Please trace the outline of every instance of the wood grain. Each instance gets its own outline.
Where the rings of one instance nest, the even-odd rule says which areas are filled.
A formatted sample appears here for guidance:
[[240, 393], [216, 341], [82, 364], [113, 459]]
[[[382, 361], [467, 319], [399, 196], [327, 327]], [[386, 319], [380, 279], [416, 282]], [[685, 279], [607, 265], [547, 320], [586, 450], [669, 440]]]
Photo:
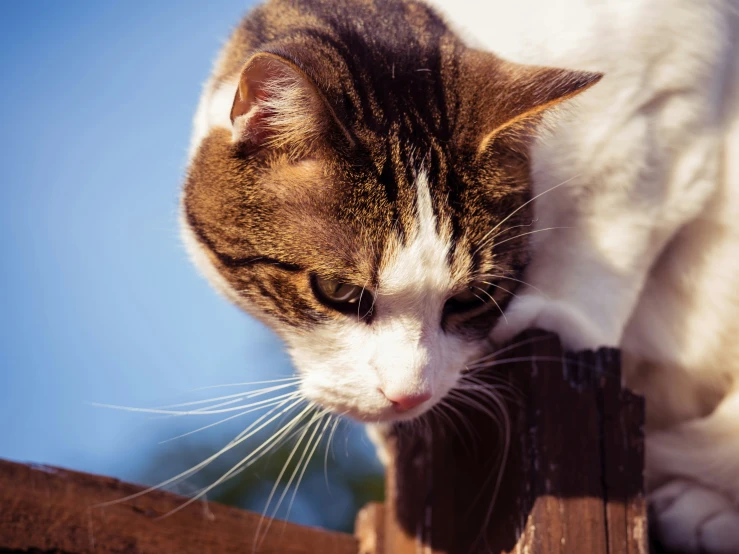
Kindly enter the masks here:
[[[622, 388], [618, 352], [611, 350], [566, 355], [554, 335], [529, 331], [514, 341], [517, 346], [502, 353], [495, 367], [476, 376], [491, 385], [506, 384], [505, 406], [510, 418], [511, 439], [508, 455], [497, 487], [504, 435], [498, 422], [477, 408], [459, 402], [444, 418], [431, 419], [425, 433], [396, 427], [387, 438], [395, 454], [395, 463], [388, 473], [384, 552], [394, 554], [471, 554], [475, 553], [536, 554], [647, 554], [646, 511], [643, 490], [643, 402]], [[448, 422], [456, 419], [453, 430]]]
[[356, 539], [349, 535], [275, 521], [260, 548], [254, 552], [252, 541], [260, 519], [260, 515], [213, 503], [195, 503], [169, 517], [158, 519], [164, 514], [181, 505], [186, 499], [166, 492], [152, 492], [130, 501], [99, 508], [92, 507], [97, 504], [122, 498], [140, 491], [141, 487], [109, 478], [48, 467], [23, 465], [0, 460], [0, 552], [83, 554], [249, 554], [253, 552], [264, 554], [356, 554], [358, 548]]

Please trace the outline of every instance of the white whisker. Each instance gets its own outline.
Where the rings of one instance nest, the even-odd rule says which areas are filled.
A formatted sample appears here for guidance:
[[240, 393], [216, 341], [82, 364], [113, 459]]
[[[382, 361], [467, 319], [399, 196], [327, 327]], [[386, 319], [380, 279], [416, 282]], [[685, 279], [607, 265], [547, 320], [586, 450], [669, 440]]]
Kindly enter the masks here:
[[[290, 383], [261, 389], [256, 391], [235, 393], [228, 395], [207, 399], [166, 405], [155, 407], [155, 409], [169, 409], [210, 403], [228, 399], [237, 398], [236, 402], [247, 398], [251, 398], [262, 395], [289, 387], [294, 387], [298, 383]], [[211, 406], [208, 408], [214, 408], [222, 405], [216, 405], [215, 406]]]
[[517, 208], [496, 225], [481, 239], [481, 245], [473, 252], [473, 256], [478, 253], [480, 249], [484, 247], [486, 239], [497, 229], [519, 211], [543, 195], [556, 189], [568, 183], [580, 175], [576, 175], [538, 194], [527, 201]]
[[504, 280], [509, 280], [514, 281], [527, 286], [541, 293], [542, 295], [547, 296], [545, 292], [540, 289], [529, 283], [512, 277], [494, 274], [489, 273], [485, 273], [478, 276], [478, 278], [488, 277], [497, 278]]
[[479, 358], [469, 363], [466, 368], [468, 368], [472, 365], [485, 360], [495, 358], [501, 354], [516, 348], [532, 343], [539, 342], [548, 338], [547, 336], [535, 336], [515, 342], [504, 347], [500, 348], [493, 352]]
[[[323, 410], [314, 416], [305, 426], [305, 430], [301, 435], [286, 462], [273, 487], [267, 502], [255, 534], [255, 553], [259, 548], [264, 538], [268, 532], [272, 521], [275, 517], [290, 487], [302, 465], [311, 444], [323, 421], [323, 419], [328, 410]], [[277, 502], [270, 516], [266, 516], [270, 503], [283, 476], [291, 461], [309, 430], [316, 423], [311, 434], [296, 465]], [[266, 517], [267, 521], [265, 528], [260, 537], [260, 530]]]
[[[289, 517], [293, 504], [299, 488], [308, 466], [315, 452], [323, 437], [323, 436], [331, 421], [330, 415], [325, 420], [317, 438], [303, 465], [303, 469], [298, 477], [285, 517], [286, 521]], [[310, 444], [309, 440], [308, 444]]]
[[[271, 404], [265, 404], [265, 405], [249, 409], [234, 415], [230, 416], [218, 421], [201, 427], [165, 440], [159, 442], [159, 444], [163, 444], [188, 436], [209, 428], [211, 428], [242, 416], [271, 406]], [[300, 393], [296, 391], [293, 395], [294, 399], [300, 397]], [[275, 402], [279, 403], [280, 401]]]
[[494, 283], [482, 280], [479, 282], [481, 282], [490, 286], [492, 286], [502, 290], [515, 297], [519, 297], [517, 295], [511, 291], [499, 285]]
[[226, 384], [205, 386], [189, 390], [178, 394], [185, 394], [205, 390], [219, 388], [224, 388], [240, 386], [249, 386], [261, 384], [269, 384], [279, 382], [295, 381], [297, 382], [303, 378], [299, 376], [293, 376], [291, 377], [281, 378], [270, 380], [263, 380], [251, 382], [232, 383]]
[[[201, 498], [211, 490], [231, 477], [235, 473], [246, 466], [245, 465], [264, 449], [275, 443], [283, 434], [287, 432], [288, 428], [283, 428], [266, 440], [258, 447], [210, 485], [202, 489], [196, 494], [185, 502], [156, 519], [167, 517], [183, 509]], [[310, 405], [294, 419], [301, 418], [304, 413], [313, 408]]]
[[[94, 406], [126, 411], [147, 413], [173, 415], [179, 416], [194, 415], [210, 415], [238, 411], [267, 403], [271, 403], [279, 399], [289, 397], [295, 394], [293, 391], [276, 397], [255, 402], [250, 404], [246, 404], [229, 408], [213, 410], [205, 408], [187, 411], [169, 410], [150, 408], [139, 408], [114, 405], [93, 403]], [[226, 404], [231, 404], [231, 401]]]
[[268, 425], [282, 414], [298, 405], [303, 399], [298, 400], [262, 424], [255, 428], [254, 427], [286, 403], [290, 402], [289, 398], [282, 403], [276, 406], [269, 411], [258, 418], [249, 428], [254, 430], [238, 440], [230, 441], [227, 445], [217, 452], [189, 469], [156, 485], [149, 487], [131, 495], [118, 499], [98, 504], [94, 507], [102, 507], [116, 504], [134, 499], [167, 486], [196, 473], [211, 463], [216, 459]]
[[498, 303], [490, 293], [480, 287], [472, 285], [475, 286], [473, 287], [479, 290], [488, 296], [496, 306], [499, 310], [507, 325], [508, 321], [507, 318], [504, 312], [501, 307]]
[[569, 229], [572, 227], [562, 226], [556, 227], [550, 227], [536, 230], [520, 234], [513, 237], [510, 237], [502, 241], [496, 243], [496, 246], [500, 246], [500, 245], [513, 240], [529, 235], [531, 235], [550, 230]]

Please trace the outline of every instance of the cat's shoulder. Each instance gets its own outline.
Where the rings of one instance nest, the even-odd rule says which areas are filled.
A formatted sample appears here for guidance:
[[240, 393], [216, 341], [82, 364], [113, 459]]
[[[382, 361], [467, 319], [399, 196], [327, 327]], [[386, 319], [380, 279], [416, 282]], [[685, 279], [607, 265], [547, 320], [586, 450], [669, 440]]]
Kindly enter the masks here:
[[493, 0], [483, 3], [473, 0], [429, 0], [446, 16], [462, 37], [470, 43], [495, 52], [503, 57], [517, 62], [606, 72], [616, 70], [624, 71], [631, 67], [640, 70], [663, 57], [668, 52], [692, 53], [707, 50], [706, 46], [721, 40], [727, 15], [736, 10], [731, 0], [710, 0], [703, 2], [688, 0], [566, 0], [555, 2], [544, 0]]

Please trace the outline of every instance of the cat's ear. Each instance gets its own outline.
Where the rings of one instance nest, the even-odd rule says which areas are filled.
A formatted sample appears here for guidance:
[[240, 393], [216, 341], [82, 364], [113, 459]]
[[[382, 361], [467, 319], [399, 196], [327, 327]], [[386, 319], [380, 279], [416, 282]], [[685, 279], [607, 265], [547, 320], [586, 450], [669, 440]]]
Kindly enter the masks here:
[[257, 53], [247, 62], [242, 70], [230, 115], [233, 128], [233, 141], [255, 148], [270, 147], [304, 150], [321, 137], [335, 130], [339, 124], [323, 96], [309, 76], [290, 60], [271, 53]]
[[586, 90], [595, 84], [602, 78], [602, 74], [598, 73], [516, 64], [495, 59], [495, 74], [499, 77], [484, 87], [488, 106], [479, 113], [487, 119], [481, 126], [483, 130], [482, 136], [478, 136], [477, 154], [484, 152], [495, 142], [506, 139], [527, 142], [536, 134], [537, 126], [546, 112]]

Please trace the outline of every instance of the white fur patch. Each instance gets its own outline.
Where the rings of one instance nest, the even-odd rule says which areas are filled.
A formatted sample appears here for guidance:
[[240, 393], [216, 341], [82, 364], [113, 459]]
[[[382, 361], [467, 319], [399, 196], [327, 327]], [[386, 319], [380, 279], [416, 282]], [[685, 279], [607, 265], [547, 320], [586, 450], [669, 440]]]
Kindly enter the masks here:
[[669, 483], [653, 493], [650, 498], [655, 512], [655, 527], [662, 543], [666, 547], [677, 552], [689, 552], [713, 554], [734, 554], [739, 551], [739, 508], [733, 504], [731, 500], [719, 492], [690, 481], [677, 480]]
[[236, 83], [223, 83], [216, 87], [209, 83], [205, 88], [195, 115], [193, 125], [193, 132], [189, 149], [189, 159], [192, 159], [202, 142], [214, 128], [232, 129], [230, 114], [237, 87]]
[[374, 291], [376, 315], [370, 325], [358, 319], [351, 318], [320, 326], [310, 333], [287, 338], [295, 362], [304, 377], [303, 389], [307, 396], [319, 403], [367, 421], [378, 421], [398, 418], [386, 396], [393, 397], [431, 393], [433, 397], [421, 406], [402, 414], [403, 418], [415, 417], [442, 399], [456, 382], [460, 371], [471, 357], [479, 353], [481, 344], [473, 344], [444, 333], [441, 328], [441, 313], [445, 301], [453, 287], [447, 257], [450, 246], [448, 229], [438, 232], [426, 174], [421, 172], [416, 181], [416, 226], [410, 230], [406, 245], [398, 240], [391, 241], [383, 255], [380, 269], [378, 290]]
[[503, 342], [529, 326], [541, 327], [559, 334], [570, 349], [620, 346], [634, 367], [624, 372], [629, 385], [639, 385], [646, 398], [648, 420], [660, 426], [647, 432], [647, 473], [662, 480], [677, 476], [692, 484], [689, 493], [678, 495], [672, 508], [661, 511], [658, 522], [666, 542], [689, 552], [739, 552], [739, 402], [735, 399], [739, 385], [739, 149], [739, 15], [736, 0], [618, 0], [516, 1], [436, 0], [464, 30], [462, 36], [476, 35], [485, 47], [512, 61], [603, 72], [602, 81], [578, 97], [554, 124], [551, 136], [537, 143], [531, 151], [534, 194], [542, 194], [534, 204], [537, 234], [532, 235], [532, 259], [523, 278], [533, 286], [520, 290], [494, 331], [494, 338]]

